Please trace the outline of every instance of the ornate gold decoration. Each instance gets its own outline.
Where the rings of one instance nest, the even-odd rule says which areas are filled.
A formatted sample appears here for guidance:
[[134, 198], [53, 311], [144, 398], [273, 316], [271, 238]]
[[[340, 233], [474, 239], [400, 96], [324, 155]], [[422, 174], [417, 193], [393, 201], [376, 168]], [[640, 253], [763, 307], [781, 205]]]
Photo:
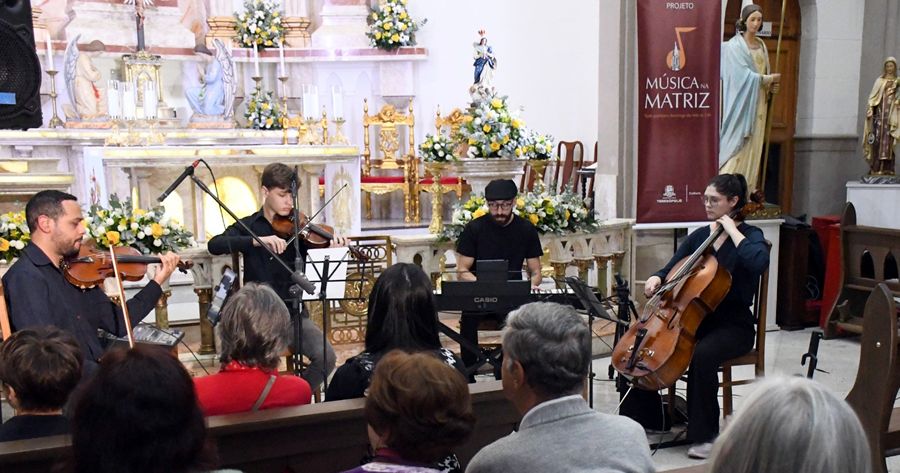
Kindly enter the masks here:
[[543, 193], [545, 186], [544, 177], [549, 160], [545, 160], [529, 159], [527, 162], [532, 170], [534, 178], [534, 184], [533, 191], [536, 193]]
[[171, 290], [164, 290], [156, 304], [155, 309], [155, 318], [157, 327], [164, 329], [169, 327], [167, 299], [171, 296]]
[[[214, 332], [212, 325], [205, 316], [200, 316], [201, 346], [199, 352], [202, 355], [215, 354], [216, 350]], [[206, 314], [209, 308], [212, 298], [212, 288], [195, 288], [194, 291], [198, 298], [199, 314]]]
[[[398, 191], [404, 192], [404, 203], [405, 221], [409, 224], [415, 209], [411, 203], [410, 196], [414, 184], [418, 182], [417, 160], [415, 156], [414, 119], [412, 99], [409, 99], [408, 114], [400, 114], [391, 104], [384, 105], [376, 115], [369, 115], [367, 98], [364, 104], [363, 126], [364, 130], [364, 140], [362, 178], [361, 188], [364, 193], [364, 204], [366, 211], [366, 218], [372, 219], [371, 206], [371, 194]], [[373, 168], [384, 170], [402, 169], [403, 182], [397, 183], [381, 183], [365, 182], [371, 176]], [[373, 160], [371, 155], [369, 129], [373, 125], [379, 127], [379, 138], [377, 146], [381, 153], [378, 159]], [[398, 126], [406, 126], [408, 130], [408, 152], [402, 158], [395, 155], [400, 150]]]
[[214, 16], [207, 19], [209, 29], [205, 38], [206, 46], [213, 50], [214, 46], [214, 39], [220, 39], [225, 45], [234, 46], [233, 40], [235, 33], [236, 19], [232, 16]]
[[340, 306], [347, 314], [356, 317], [365, 317], [367, 314], [368, 298], [374, 284], [375, 280], [373, 275], [356, 271], [346, 275], [347, 281], [345, 287], [345, 299], [338, 302]]
[[443, 228], [443, 202], [442, 175], [447, 168], [447, 163], [431, 162], [425, 164], [426, 169], [432, 176], [431, 195], [432, 193], [432, 219], [428, 229], [431, 234], [439, 234]]

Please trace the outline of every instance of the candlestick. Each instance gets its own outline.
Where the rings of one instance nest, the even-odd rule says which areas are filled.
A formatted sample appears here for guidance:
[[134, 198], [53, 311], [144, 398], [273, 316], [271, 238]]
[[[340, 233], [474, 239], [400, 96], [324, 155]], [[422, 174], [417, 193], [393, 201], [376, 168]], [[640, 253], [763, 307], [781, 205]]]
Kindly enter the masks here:
[[285, 58], [284, 53], [284, 41], [282, 38], [279, 42], [279, 46], [280, 72], [279, 76], [286, 76]]
[[63, 126], [63, 122], [59, 117], [57, 113], [57, 106], [56, 102], [57, 94], [55, 84], [55, 75], [59, 72], [51, 69], [46, 71], [50, 78], [50, 94], [52, 111], [53, 115], [48, 124], [49, 128], [55, 128]]
[[320, 144], [327, 145], [329, 141], [328, 130], [328, 121], [326, 112], [325, 107], [322, 107], [322, 117], [320, 121], [320, 125], [322, 128], [322, 140]]
[[260, 71], [258, 46], [255, 41], [253, 45], [254, 73], [254, 77], [261, 77]]
[[262, 77], [257, 74], [258, 75], [256, 75], [250, 78], [255, 82], [255, 90], [259, 91], [260, 89], [261, 91], [261, 83]]
[[343, 133], [342, 128], [345, 121], [342, 117], [336, 117], [332, 122], [335, 126], [335, 130], [334, 134], [330, 139], [328, 144], [335, 145], [344, 145], [349, 144], [349, 142]]

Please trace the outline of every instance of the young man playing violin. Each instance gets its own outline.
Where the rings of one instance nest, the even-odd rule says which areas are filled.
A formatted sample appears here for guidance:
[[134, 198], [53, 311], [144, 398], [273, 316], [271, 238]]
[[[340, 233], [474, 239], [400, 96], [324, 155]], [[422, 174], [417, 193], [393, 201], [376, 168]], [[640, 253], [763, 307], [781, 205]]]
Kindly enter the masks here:
[[[261, 178], [261, 190], [263, 197], [263, 204], [260, 210], [242, 220], [260, 239], [270, 249], [280, 256], [289, 266], [293, 265], [295, 257], [294, 245], [276, 234], [271, 222], [278, 216], [289, 217], [293, 210], [293, 198], [290, 190], [294, 173], [290, 167], [281, 163], [271, 163], [264, 168]], [[239, 226], [236, 222], [230, 226], [220, 235], [214, 237], [208, 241], [207, 248], [211, 254], [216, 255], [239, 252], [243, 255], [244, 269], [243, 281], [264, 283], [272, 287], [281, 298], [285, 300], [289, 309], [293, 308], [289, 291], [292, 284], [291, 274]], [[323, 333], [309, 319], [304, 306], [301, 313], [303, 317], [300, 347], [303, 355], [310, 359], [310, 364], [302, 376], [313, 389], [317, 388], [335, 367], [336, 357], [332, 346], [326, 342], [323, 348]], [[330, 246], [347, 246], [346, 238], [334, 236]], [[305, 261], [308, 248], [303, 239], [299, 239], [301, 258]]]
[[[85, 358], [84, 366], [86, 374], [93, 372], [103, 352], [97, 331], [102, 329], [118, 336], [124, 336], [126, 331], [121, 308], [110, 300], [101, 287], [82, 289], [68, 282], [60, 265], [64, 259], [78, 254], [86, 231], [81, 209], [75, 196], [55, 190], [45, 190], [34, 195], [26, 204], [26, 220], [31, 233], [31, 241], [23, 250], [17, 261], [2, 278], [12, 329], [17, 330], [40, 326], [55, 326], [72, 334], [80, 345]], [[174, 253], [160, 255], [161, 267], [150, 282], [127, 303], [132, 325], [136, 325], [153, 310], [162, 292], [161, 286], [175, 270], [180, 259]]]

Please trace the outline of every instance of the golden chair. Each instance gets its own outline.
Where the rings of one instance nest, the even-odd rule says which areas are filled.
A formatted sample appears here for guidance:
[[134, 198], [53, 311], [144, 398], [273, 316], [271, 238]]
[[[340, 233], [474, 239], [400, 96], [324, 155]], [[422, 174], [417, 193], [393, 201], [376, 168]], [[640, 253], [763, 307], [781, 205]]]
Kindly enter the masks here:
[[[460, 109], [456, 107], [447, 117], [442, 117], [439, 106], [436, 113], [435, 124], [436, 134], [440, 135], [448, 131], [451, 137], [458, 135], [460, 127], [464, 120], [464, 115]], [[459, 200], [462, 198], [462, 194], [471, 188], [458, 176], [441, 176], [442, 193], [447, 193], [454, 192]], [[431, 193], [434, 180], [433, 176], [426, 172], [424, 176], [416, 182], [416, 197], [413, 202], [414, 208], [414, 219], [417, 224], [420, 220], [420, 199], [418, 198], [421, 192]], [[437, 198], [435, 195], [431, 198]]]
[[[361, 175], [361, 188], [363, 195], [366, 219], [372, 219], [372, 194], [380, 195], [398, 191], [403, 192], [405, 221], [410, 223], [413, 209], [410, 196], [414, 184], [418, 179], [417, 161], [415, 157], [414, 132], [414, 121], [412, 99], [409, 100], [408, 114], [399, 113], [394, 106], [387, 104], [375, 115], [369, 115], [367, 98], [364, 102], [363, 126], [364, 130], [364, 145]], [[397, 156], [400, 146], [399, 126], [406, 126], [408, 130], [408, 152], [401, 156]], [[370, 125], [378, 128], [377, 148], [380, 152], [379, 157], [373, 158], [370, 147]], [[388, 174], [381, 171], [397, 171], [401, 174]]]

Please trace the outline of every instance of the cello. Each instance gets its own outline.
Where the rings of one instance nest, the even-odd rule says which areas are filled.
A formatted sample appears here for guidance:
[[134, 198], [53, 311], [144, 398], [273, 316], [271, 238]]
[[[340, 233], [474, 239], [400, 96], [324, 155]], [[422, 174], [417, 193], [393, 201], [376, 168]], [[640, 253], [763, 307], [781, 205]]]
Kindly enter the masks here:
[[[667, 275], [665, 280], [645, 305], [641, 315], [617, 343], [612, 353], [612, 363], [615, 369], [639, 388], [646, 390], [658, 390], [673, 385], [689, 367], [696, 343], [696, 331], [706, 315], [714, 311], [729, 292], [731, 285], [731, 276], [711, 252], [712, 244], [725, 232], [721, 223], [694, 252], [677, 263]], [[743, 220], [745, 216], [762, 207], [760, 195], [752, 195], [751, 201], [729, 215], [734, 219]]]

